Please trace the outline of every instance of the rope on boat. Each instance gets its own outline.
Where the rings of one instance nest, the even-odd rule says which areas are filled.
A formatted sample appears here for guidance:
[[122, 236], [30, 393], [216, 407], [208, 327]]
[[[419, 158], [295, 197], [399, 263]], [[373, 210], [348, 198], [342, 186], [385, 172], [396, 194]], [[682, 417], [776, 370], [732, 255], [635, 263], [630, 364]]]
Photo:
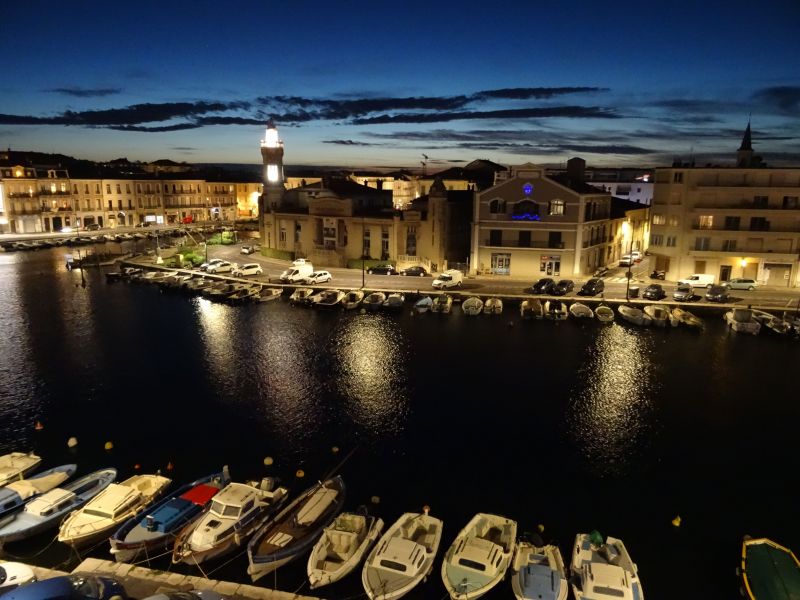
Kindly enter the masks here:
[[[209, 570], [209, 575], [214, 573], [226, 566], [235, 560], [240, 556], [246, 553], [246, 546], [244, 550], [232, 556], [229, 560], [210, 571]], [[195, 561], [199, 569], [200, 568], [199, 564]], [[205, 578], [209, 578], [205, 573], [204, 574]], [[201, 570], [202, 573], [202, 569]]]

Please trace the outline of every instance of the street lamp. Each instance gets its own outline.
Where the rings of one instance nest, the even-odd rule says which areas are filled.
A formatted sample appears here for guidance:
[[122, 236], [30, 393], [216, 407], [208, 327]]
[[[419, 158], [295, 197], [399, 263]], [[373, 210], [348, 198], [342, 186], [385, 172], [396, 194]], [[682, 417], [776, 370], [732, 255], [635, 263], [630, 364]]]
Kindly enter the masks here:
[[742, 269], [742, 278], [744, 278], [745, 274], [745, 269], [747, 265], [747, 260], [743, 258], [739, 262], [740, 266]]

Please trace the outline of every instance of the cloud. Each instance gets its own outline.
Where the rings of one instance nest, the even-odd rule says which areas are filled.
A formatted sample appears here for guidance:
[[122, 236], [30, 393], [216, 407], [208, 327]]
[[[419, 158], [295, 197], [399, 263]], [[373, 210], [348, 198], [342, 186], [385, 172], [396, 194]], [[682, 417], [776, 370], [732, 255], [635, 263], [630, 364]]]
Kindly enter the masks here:
[[611, 109], [599, 107], [567, 106], [556, 106], [554, 107], [544, 107], [482, 111], [466, 111], [430, 113], [426, 114], [410, 113], [391, 115], [381, 115], [373, 117], [354, 119], [352, 123], [358, 125], [367, 125], [397, 123], [432, 123], [459, 120], [490, 119], [519, 119], [563, 117], [570, 118], [592, 118], [613, 119], [622, 118]]
[[120, 88], [103, 88], [89, 89], [74, 87], [67, 87], [63, 88], [54, 88], [45, 91], [69, 96], [82, 98], [101, 97], [118, 94], [123, 90]]
[[198, 149], [194, 147], [178, 146], [174, 146], [170, 148], [178, 151], [185, 151], [189, 152], [197, 150]]
[[504, 99], [548, 99], [560, 95], [580, 93], [592, 93], [609, 91], [609, 88], [591, 87], [537, 87], [535, 88], [508, 88], [483, 91], [473, 94], [472, 99], [485, 99], [489, 98]]
[[141, 132], [167, 132], [185, 130], [200, 128], [201, 125], [194, 123], [179, 123], [179, 124], [160, 126], [154, 126], [150, 127], [146, 126], [130, 125], [122, 125], [118, 126], [112, 125], [106, 126], [105, 128], [118, 131]]
[[348, 139], [347, 140], [343, 140], [323, 140], [322, 143], [329, 144], [349, 146], [378, 146], [382, 144], [377, 144], [365, 142], [356, 141]]
[[800, 110], [800, 86], [775, 86], [761, 89], [753, 94], [753, 99], [758, 102], [762, 102], [782, 113], [796, 115]]

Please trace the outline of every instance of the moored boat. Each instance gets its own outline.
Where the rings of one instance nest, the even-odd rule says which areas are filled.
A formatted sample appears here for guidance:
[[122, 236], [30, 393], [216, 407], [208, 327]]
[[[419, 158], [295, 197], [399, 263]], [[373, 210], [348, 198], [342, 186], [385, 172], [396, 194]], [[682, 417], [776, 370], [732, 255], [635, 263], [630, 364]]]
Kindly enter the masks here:
[[622, 318], [626, 321], [639, 326], [649, 326], [651, 323], [651, 318], [641, 309], [631, 306], [621, 304], [618, 307], [618, 312]]
[[72, 464], [66, 464], [43, 471], [29, 478], [13, 481], [0, 489], [0, 526], [10, 521], [10, 516], [23, 509], [24, 505], [36, 497], [55, 488], [75, 474], [78, 465]]
[[760, 322], [755, 319], [751, 309], [741, 308], [734, 308], [723, 315], [724, 320], [732, 330], [738, 333], [744, 333], [756, 335], [760, 332], [761, 326]]
[[569, 590], [564, 563], [558, 546], [550, 544], [546, 545], [536, 544], [526, 541], [518, 541], [511, 567], [512, 575], [511, 579], [513, 592], [517, 600], [566, 600]]
[[584, 304], [579, 302], [575, 302], [570, 305], [569, 310], [570, 314], [575, 318], [581, 319], [588, 318], [594, 318], [594, 313], [591, 308]]
[[740, 573], [743, 585], [742, 594], [750, 600], [795, 600], [800, 597], [800, 562], [791, 550], [767, 538], [759, 538], [755, 539], [745, 536], [742, 546], [742, 556]]
[[503, 309], [503, 302], [501, 298], [495, 297], [490, 297], [485, 301], [483, 309], [483, 313], [486, 315], [498, 315], [502, 313]]
[[341, 475], [312, 486], [288, 505], [273, 519], [265, 523], [253, 536], [247, 547], [249, 566], [247, 570], [253, 582], [294, 559], [309, 549], [341, 510], [345, 500], [345, 486]]
[[277, 287], [263, 286], [259, 286], [257, 293], [254, 299], [258, 300], [260, 302], [267, 302], [271, 301], [276, 300], [281, 297], [283, 292], [282, 288]]
[[613, 322], [615, 318], [613, 310], [608, 306], [602, 303], [596, 307], [594, 311], [597, 320], [604, 323], [608, 323]]
[[403, 308], [405, 301], [405, 297], [403, 293], [397, 292], [389, 293], [382, 306], [384, 310], [397, 311], [401, 310]]
[[5, 485], [10, 482], [23, 477], [37, 468], [41, 462], [41, 458], [32, 452], [28, 453], [17, 452], [13, 452], [0, 457], [0, 487]]
[[570, 571], [572, 575], [571, 580], [575, 600], [597, 600], [613, 596], [626, 600], [644, 600], [643, 593], [636, 564], [632, 560], [625, 546], [621, 540], [611, 537], [604, 540], [597, 530], [589, 534], [577, 534], [574, 546]]
[[704, 321], [692, 313], [678, 307], [674, 307], [672, 310], [672, 317], [680, 324], [694, 329], [701, 330], [704, 328]]
[[678, 326], [678, 321], [672, 315], [668, 308], [658, 305], [648, 305], [644, 307], [644, 312], [650, 319], [653, 325], [657, 327]]
[[559, 300], [546, 300], [544, 308], [544, 317], [551, 320], [566, 320], [568, 317], [568, 311], [564, 303]]
[[482, 312], [483, 308], [483, 301], [479, 297], [475, 296], [471, 296], [462, 302], [461, 307], [465, 315], [469, 316], [473, 316], [478, 315]]
[[338, 289], [326, 289], [311, 297], [311, 303], [313, 307], [325, 309], [339, 306], [345, 295], [344, 292]]
[[429, 296], [424, 296], [415, 302], [414, 307], [414, 311], [419, 314], [427, 312], [431, 309], [433, 303], [433, 299]]
[[451, 295], [444, 293], [446, 294], [441, 294], [435, 297], [431, 306], [431, 312], [439, 313], [444, 314], [450, 314], [453, 300]]
[[290, 303], [295, 304], [302, 304], [304, 305], [309, 303], [309, 299], [313, 293], [313, 289], [304, 287], [297, 287], [292, 293], [289, 298]]
[[364, 296], [364, 292], [361, 290], [352, 290], [347, 292], [342, 302], [344, 308], [348, 310], [356, 308], [360, 305], [363, 300]]
[[376, 291], [371, 293], [367, 295], [363, 301], [363, 306], [370, 310], [375, 311], [382, 307], [383, 303], [386, 299], [386, 294], [380, 291]]

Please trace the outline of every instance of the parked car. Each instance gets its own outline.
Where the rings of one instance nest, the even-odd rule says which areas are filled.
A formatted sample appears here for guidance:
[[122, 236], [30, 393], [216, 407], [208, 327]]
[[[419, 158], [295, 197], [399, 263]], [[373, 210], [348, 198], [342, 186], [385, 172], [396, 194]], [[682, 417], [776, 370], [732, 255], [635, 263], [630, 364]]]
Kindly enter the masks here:
[[207, 271], [209, 267], [217, 264], [221, 262], [224, 262], [223, 259], [213, 258], [215, 259], [212, 259], [207, 262], [202, 263], [199, 268], [203, 271]]
[[239, 266], [234, 267], [231, 271], [232, 276], [240, 277], [252, 275], [259, 275], [263, 274], [263, 269], [261, 265], [257, 263], [246, 263], [246, 264]]
[[418, 276], [423, 277], [428, 275], [428, 273], [424, 267], [418, 265], [410, 267], [400, 270], [399, 274], [403, 276]]
[[397, 274], [397, 270], [393, 265], [389, 264], [383, 264], [374, 266], [367, 269], [367, 273], [371, 274], [394, 275]]
[[632, 251], [630, 255], [632, 260], [637, 263], [641, 261], [643, 257], [642, 253], [639, 251]]
[[460, 288], [463, 281], [463, 274], [460, 270], [454, 269], [449, 269], [440, 274], [432, 281], [432, 287], [436, 289], [443, 289]]
[[553, 287], [550, 293], [553, 295], [561, 296], [573, 291], [574, 287], [574, 282], [571, 280], [559, 280]]
[[85, 226], [85, 230], [90, 231], [97, 231], [101, 229], [101, 226], [97, 223], [91, 223]]
[[685, 283], [681, 283], [683, 284], [678, 284], [676, 288], [673, 293], [673, 298], [677, 301], [689, 301], [693, 300], [695, 296], [694, 289], [692, 285]]
[[32, 569], [26, 564], [15, 562], [0, 562], [0, 595], [4, 594], [13, 590], [20, 586], [35, 582], [36, 577]]
[[724, 285], [713, 285], [707, 292], [705, 296], [706, 300], [713, 302], [726, 302], [730, 299], [728, 287]]
[[317, 284], [324, 283], [328, 282], [332, 280], [332, 275], [327, 271], [317, 271], [312, 273], [305, 279], [305, 283], [310, 284]]
[[542, 278], [532, 285], [531, 290], [532, 294], [550, 294], [555, 285], [555, 281], [550, 278]]
[[599, 278], [590, 278], [581, 288], [578, 292], [579, 295], [588, 296], [593, 296], [604, 291], [604, 281]]
[[666, 293], [663, 288], [661, 284], [649, 284], [643, 293], [643, 298], [651, 300], [660, 300], [666, 297]]
[[634, 260], [630, 254], [626, 254], [621, 257], [618, 264], [620, 266], [630, 266], [634, 264]]
[[254, 253], [255, 251], [254, 247], [250, 245], [243, 245], [240, 251], [241, 254], [248, 255]]
[[209, 265], [206, 270], [209, 273], [224, 273], [233, 271], [234, 266], [231, 262], [222, 260], [220, 262], [213, 264]]
[[754, 279], [738, 278], [734, 278], [727, 282], [729, 289], [745, 290], [752, 291], [758, 287], [758, 283]]
[[35, 582], [18, 588], [2, 596], [3, 600], [127, 600], [127, 594], [121, 582], [112, 577], [89, 574], [74, 573], [69, 575], [50, 578]]
[[685, 278], [677, 280], [679, 284], [684, 283], [690, 284], [694, 287], [705, 287], [709, 289], [715, 284], [715, 278], [713, 274], [693, 274]]

